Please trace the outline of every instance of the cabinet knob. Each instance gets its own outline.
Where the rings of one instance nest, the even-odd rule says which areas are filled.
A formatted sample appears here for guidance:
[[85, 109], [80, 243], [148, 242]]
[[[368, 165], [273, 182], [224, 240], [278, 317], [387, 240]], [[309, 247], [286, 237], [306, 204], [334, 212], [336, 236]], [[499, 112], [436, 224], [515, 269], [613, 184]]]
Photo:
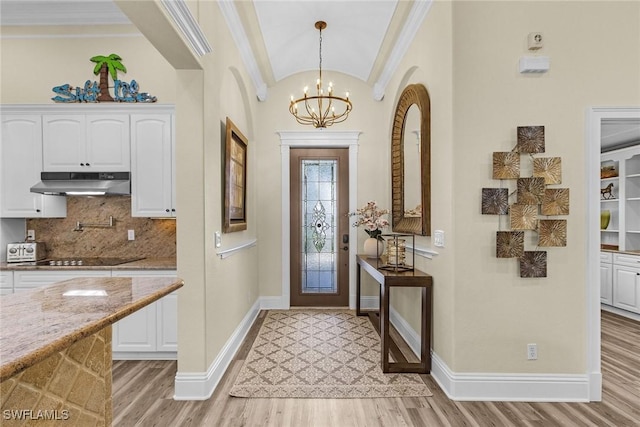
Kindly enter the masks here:
[[88, 163], [86, 163], [86, 166], [90, 166], [90, 164]]
[[36, 209], [36, 212], [39, 213], [42, 211], [40, 209]]
[[177, 210], [174, 208], [172, 208], [171, 211], [174, 212]]
[[85, 164], [84, 163], [80, 163], [80, 166], [85, 166]]
[[165, 210], [167, 213], [171, 211], [168, 209]]

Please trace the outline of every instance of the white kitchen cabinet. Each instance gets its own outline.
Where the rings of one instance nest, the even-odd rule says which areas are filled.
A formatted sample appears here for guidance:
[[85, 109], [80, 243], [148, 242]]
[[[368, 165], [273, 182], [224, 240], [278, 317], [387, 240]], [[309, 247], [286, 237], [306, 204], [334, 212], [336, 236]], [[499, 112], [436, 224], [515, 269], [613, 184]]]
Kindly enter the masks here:
[[13, 271], [0, 271], [0, 295], [4, 295], [13, 293]]
[[600, 281], [601, 293], [600, 291], [601, 303], [613, 305], [613, 274], [612, 253], [608, 252], [602, 252], [600, 259], [600, 275], [601, 273]]
[[[115, 323], [112, 330], [113, 356], [115, 360], [142, 359], [150, 359], [169, 360], [177, 358], [177, 293], [174, 292]], [[113, 270], [112, 277], [176, 277], [176, 271], [170, 270]]]
[[42, 122], [41, 115], [9, 114], [2, 110], [2, 137], [0, 149], [0, 216], [4, 218], [25, 218], [66, 217], [66, 197], [39, 194], [30, 192], [30, 188], [40, 181], [40, 174], [42, 170]]
[[75, 114], [44, 114], [43, 119], [43, 170], [49, 172], [129, 172], [130, 166], [129, 114], [93, 114], [89, 115]]
[[614, 265], [613, 292], [613, 306], [640, 314], [640, 268], [623, 265]]
[[175, 147], [173, 135], [173, 114], [133, 114], [131, 118], [131, 153], [132, 217], [176, 217], [175, 196]]
[[33, 270], [29, 271], [13, 271], [14, 283], [14, 292], [29, 290], [54, 283], [79, 277], [111, 277], [111, 270], [68, 270], [62, 271], [40, 270]]

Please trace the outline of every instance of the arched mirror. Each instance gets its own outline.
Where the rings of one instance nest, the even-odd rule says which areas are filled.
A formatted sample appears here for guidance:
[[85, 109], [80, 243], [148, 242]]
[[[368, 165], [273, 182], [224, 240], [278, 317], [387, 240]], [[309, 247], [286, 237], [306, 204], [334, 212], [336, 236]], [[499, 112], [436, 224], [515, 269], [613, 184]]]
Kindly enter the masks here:
[[392, 162], [391, 168], [392, 176], [392, 231], [402, 233], [409, 233], [427, 236], [431, 235], [430, 210], [430, 101], [427, 89], [422, 84], [413, 84], [406, 87], [400, 97], [396, 108], [392, 132], [391, 156]]

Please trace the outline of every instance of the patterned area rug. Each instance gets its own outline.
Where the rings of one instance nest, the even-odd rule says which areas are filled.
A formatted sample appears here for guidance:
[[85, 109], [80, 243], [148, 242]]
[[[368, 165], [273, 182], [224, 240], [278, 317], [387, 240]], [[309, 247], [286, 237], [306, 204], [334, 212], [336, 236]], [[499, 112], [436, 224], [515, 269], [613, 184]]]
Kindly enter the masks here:
[[418, 374], [383, 374], [380, 364], [380, 338], [367, 317], [358, 317], [350, 310], [276, 310], [269, 311], [230, 392], [230, 396], [265, 398], [365, 398], [419, 396], [431, 396], [432, 394]]

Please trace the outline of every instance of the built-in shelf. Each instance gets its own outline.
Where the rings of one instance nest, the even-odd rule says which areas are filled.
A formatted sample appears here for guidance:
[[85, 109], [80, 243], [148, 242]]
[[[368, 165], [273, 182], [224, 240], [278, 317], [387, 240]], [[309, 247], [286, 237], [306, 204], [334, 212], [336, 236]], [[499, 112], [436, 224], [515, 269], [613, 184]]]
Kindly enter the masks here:
[[600, 236], [601, 244], [619, 246], [620, 251], [640, 250], [640, 144], [601, 154], [601, 167], [613, 167], [620, 176], [601, 179], [601, 189], [611, 190], [605, 194], [616, 198], [601, 199], [601, 211], [609, 211], [610, 216], [609, 229], [601, 230]]

